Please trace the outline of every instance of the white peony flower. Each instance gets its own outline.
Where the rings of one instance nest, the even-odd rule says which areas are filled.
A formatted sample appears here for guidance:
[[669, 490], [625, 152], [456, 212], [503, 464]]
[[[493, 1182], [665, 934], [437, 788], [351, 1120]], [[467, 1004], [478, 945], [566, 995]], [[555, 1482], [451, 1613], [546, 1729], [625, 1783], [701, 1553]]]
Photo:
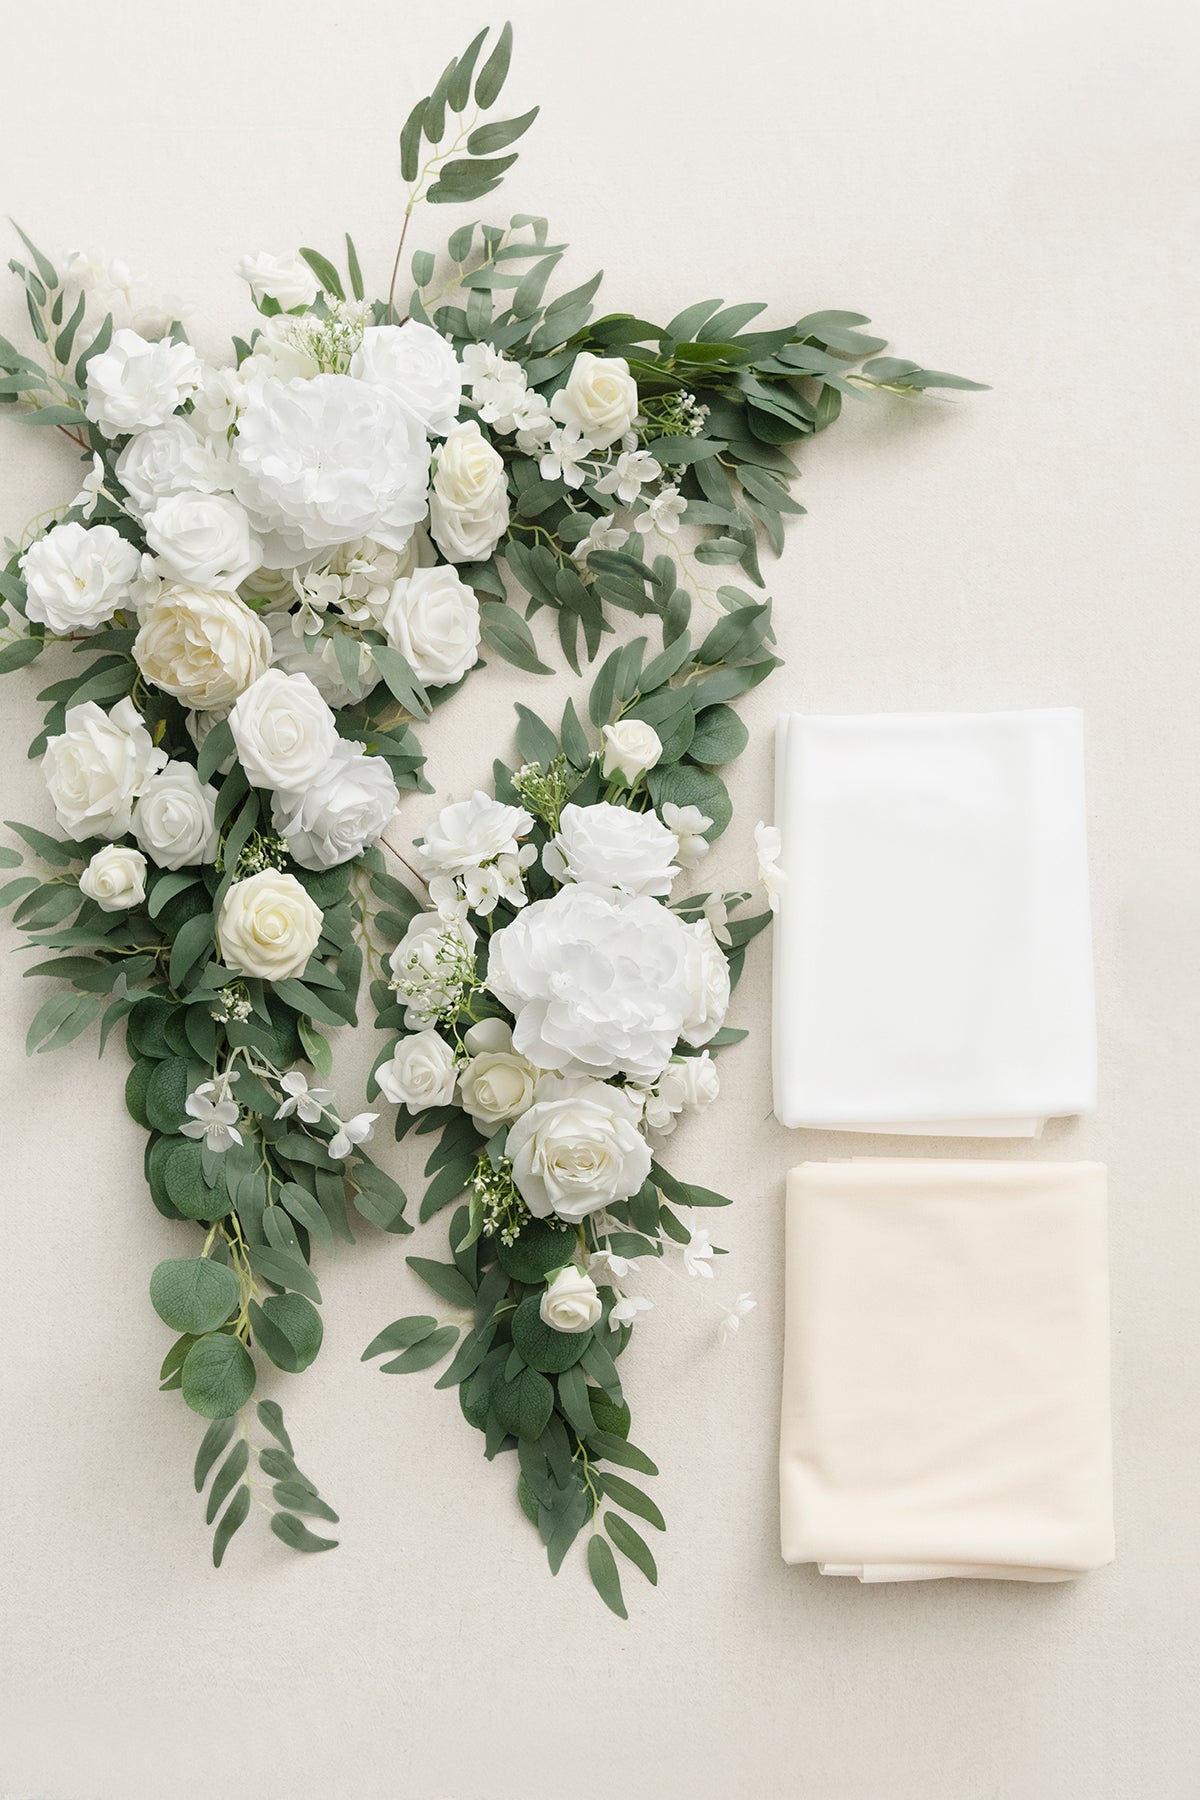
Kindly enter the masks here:
[[204, 711], [227, 708], [266, 671], [272, 650], [266, 626], [254, 612], [233, 594], [167, 585], [147, 609], [132, 650], [143, 677], [193, 710]]
[[195, 765], [183, 762], [170, 762], [143, 787], [132, 814], [132, 829], [140, 845], [160, 868], [171, 870], [214, 862], [219, 836], [215, 818], [216, 790], [211, 784], [201, 784]]
[[762, 820], [756, 824], [754, 833], [758, 860], [758, 883], [764, 890], [772, 913], [777, 912], [784, 883], [786, 878], [780, 864], [782, 849], [782, 836], [779, 828], [766, 825]]
[[680, 871], [673, 859], [678, 845], [675, 837], [653, 812], [640, 813], [602, 801], [585, 807], [570, 803], [562, 809], [559, 829], [543, 850], [542, 864], [554, 880], [608, 885], [629, 894], [664, 897]]
[[622, 1072], [636, 1080], [653, 1080], [666, 1065], [688, 1018], [699, 1008], [696, 994], [702, 971], [701, 949], [677, 916], [654, 900], [604, 887], [571, 883], [549, 899], [536, 902], [491, 938], [486, 986], [515, 1014], [514, 1046], [538, 1067], [571, 1075], [614, 1076]]
[[428, 434], [443, 437], [454, 430], [462, 396], [461, 370], [452, 348], [436, 330], [411, 318], [400, 326], [367, 327], [350, 364], [349, 374], [390, 394], [417, 416]]
[[689, 869], [696, 867], [708, 854], [710, 846], [704, 834], [714, 822], [693, 805], [681, 807], [667, 801], [660, 810], [664, 824], [677, 838], [676, 858], [682, 868]]
[[109, 348], [89, 360], [86, 375], [86, 414], [111, 439], [162, 424], [199, 389], [202, 367], [195, 352], [189, 344], [176, 344], [166, 337], [151, 343], [129, 328], [115, 331]]
[[145, 538], [167, 577], [187, 585], [232, 590], [259, 565], [263, 546], [251, 533], [245, 509], [229, 494], [182, 492], [165, 496], [144, 516]]
[[276, 791], [272, 800], [272, 828], [283, 837], [295, 862], [310, 870], [326, 869], [358, 857], [366, 846], [377, 841], [399, 804], [399, 792], [383, 757], [367, 754], [357, 743], [338, 737], [324, 769], [304, 788]]
[[86, 527], [75, 521], [54, 526], [23, 553], [19, 565], [26, 581], [28, 619], [45, 624], [50, 631], [65, 635], [95, 629], [112, 618], [117, 609], [128, 602], [140, 569], [140, 553], [109, 524]]
[[211, 443], [200, 437], [189, 417], [175, 416], [158, 426], [136, 433], [123, 448], [115, 464], [116, 475], [127, 496], [131, 511], [142, 518], [167, 496], [188, 492], [214, 493], [229, 485], [229, 461], [217, 454]]
[[605, 449], [630, 430], [638, 411], [638, 389], [624, 358], [601, 358], [585, 350], [577, 355], [566, 384], [555, 395], [550, 404], [551, 414], [564, 425], [575, 428], [596, 449]]
[[632, 1326], [639, 1315], [653, 1309], [653, 1302], [643, 1295], [621, 1296], [612, 1308], [609, 1317], [609, 1330], [614, 1332], [625, 1326]]
[[79, 879], [80, 892], [93, 901], [105, 912], [124, 911], [141, 904], [145, 898], [146, 858], [137, 850], [123, 845], [107, 844], [92, 856]]
[[480, 613], [476, 595], [450, 566], [440, 564], [419, 570], [396, 584], [380, 623], [390, 645], [404, 655], [420, 682], [428, 686], [450, 685], [461, 679], [477, 660], [480, 637]]
[[152, 775], [167, 763], [166, 752], [156, 748], [132, 700], [126, 696], [107, 713], [91, 700], [67, 709], [63, 734], [49, 738], [42, 767], [60, 826], [74, 836], [116, 839], [129, 833], [134, 802]]
[[457, 1075], [453, 1049], [436, 1030], [425, 1029], [400, 1040], [391, 1059], [377, 1068], [376, 1077], [380, 1090], [388, 1100], [415, 1114], [428, 1108], [450, 1105], [454, 1098]]
[[301, 975], [319, 942], [324, 914], [294, 876], [271, 868], [232, 884], [226, 893], [217, 922], [217, 942], [223, 964], [236, 972], [273, 981]]
[[637, 1110], [621, 1090], [600, 1081], [581, 1080], [553, 1082], [548, 1099], [539, 1099], [510, 1127], [504, 1152], [511, 1161], [513, 1180], [533, 1215], [540, 1218], [553, 1215], [573, 1223], [638, 1191], [650, 1173], [650, 1150], [637, 1128]]
[[482, 434], [479, 424], [474, 419], [453, 428], [439, 452], [429, 500], [430, 528], [435, 541], [449, 563], [482, 561], [491, 556], [509, 524], [509, 498], [503, 458]]
[[518, 1117], [532, 1105], [538, 1072], [527, 1060], [512, 1049], [512, 1029], [500, 1018], [488, 1018], [471, 1027], [464, 1035], [463, 1043], [471, 1057], [459, 1075], [460, 1103], [485, 1135]]
[[474, 979], [475, 932], [465, 918], [434, 913], [416, 914], [389, 959], [393, 985], [407, 1002], [405, 1022], [410, 1030], [431, 1025], [444, 1015], [458, 1013], [468, 977]]
[[387, 394], [347, 375], [319, 374], [309, 379], [266, 379], [255, 384], [239, 419], [232, 449], [234, 487], [264, 541], [264, 562], [270, 567], [291, 567], [334, 545], [369, 536], [393, 549], [404, 549], [415, 526], [426, 517], [429, 447], [418, 418]]
[[639, 719], [625, 719], [603, 727], [602, 735], [604, 742], [602, 773], [609, 781], [619, 774], [630, 787], [648, 770], [656, 765], [662, 753], [662, 743], [654, 728]]
[[690, 941], [689, 976], [692, 993], [692, 1003], [682, 1025], [681, 1035], [688, 1044], [697, 1048], [707, 1043], [723, 1025], [729, 1004], [731, 989], [728, 963], [706, 917], [681, 927]]
[[539, 1304], [539, 1315], [543, 1323], [555, 1331], [565, 1334], [577, 1334], [591, 1329], [602, 1316], [602, 1305], [594, 1283], [578, 1266], [572, 1264], [559, 1270], [548, 1284]]
[[265, 301], [274, 301], [285, 313], [312, 306], [318, 297], [319, 285], [311, 268], [299, 256], [276, 256], [261, 250], [257, 255], [242, 257], [235, 266], [235, 273], [249, 285], [255, 304], [260, 305]]
[[308, 676], [269, 669], [241, 694], [230, 712], [229, 721], [241, 763], [252, 786], [295, 793], [315, 782], [324, 772], [333, 754], [337, 736], [333, 712]]

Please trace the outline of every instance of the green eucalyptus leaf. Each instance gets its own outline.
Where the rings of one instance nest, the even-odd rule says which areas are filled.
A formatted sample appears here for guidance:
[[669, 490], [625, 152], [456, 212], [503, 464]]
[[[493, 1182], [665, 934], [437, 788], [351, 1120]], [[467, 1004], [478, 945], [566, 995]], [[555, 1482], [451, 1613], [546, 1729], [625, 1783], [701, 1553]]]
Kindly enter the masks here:
[[204, 1257], [162, 1261], [153, 1271], [150, 1283], [151, 1301], [160, 1318], [174, 1331], [200, 1336], [212, 1331], [225, 1322], [238, 1302], [240, 1289], [237, 1277], [231, 1268]]

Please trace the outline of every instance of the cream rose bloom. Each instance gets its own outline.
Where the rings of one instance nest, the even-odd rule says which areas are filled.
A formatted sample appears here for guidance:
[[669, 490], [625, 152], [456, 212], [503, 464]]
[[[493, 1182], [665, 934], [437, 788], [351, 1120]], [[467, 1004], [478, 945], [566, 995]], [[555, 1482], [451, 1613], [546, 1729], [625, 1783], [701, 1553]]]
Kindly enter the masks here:
[[109, 439], [161, 425], [198, 390], [201, 380], [201, 364], [191, 345], [173, 343], [168, 336], [151, 343], [132, 330], [123, 328], [114, 332], [109, 348], [89, 361], [86, 376], [86, 414]]
[[431, 1107], [449, 1105], [453, 1100], [456, 1081], [456, 1070], [453, 1049], [435, 1030], [426, 1029], [404, 1038], [399, 1042], [391, 1059], [376, 1070], [376, 1078], [381, 1092], [394, 1104], [403, 1105], [414, 1114]]
[[663, 747], [660, 739], [652, 727], [641, 720], [627, 719], [603, 727], [604, 746], [602, 772], [607, 780], [619, 774], [630, 786], [644, 773], [658, 763]]
[[227, 493], [183, 492], [163, 496], [144, 517], [145, 540], [156, 555], [162, 570], [169, 578], [201, 588], [234, 589], [258, 566], [263, 549], [251, 532], [245, 509]]
[[31, 620], [45, 624], [51, 632], [62, 634], [93, 630], [110, 620], [119, 607], [128, 603], [140, 573], [141, 553], [109, 524], [86, 527], [75, 521], [55, 526], [23, 552], [19, 565], [26, 584], [26, 614]]
[[429, 435], [446, 437], [455, 427], [462, 394], [462, 373], [452, 347], [432, 327], [410, 319], [400, 326], [368, 326], [349, 366], [350, 375], [384, 390], [415, 413]]
[[203, 711], [226, 708], [267, 669], [271, 651], [270, 636], [262, 619], [233, 594], [168, 584], [149, 606], [133, 647], [134, 658], [146, 679], [193, 710]]
[[561, 812], [559, 829], [543, 850], [543, 866], [555, 880], [606, 884], [628, 893], [665, 897], [680, 869], [674, 859], [678, 840], [653, 812], [642, 813], [602, 801], [588, 806], [566, 805]]
[[332, 758], [337, 737], [333, 712], [308, 676], [268, 669], [241, 695], [232, 708], [229, 721], [241, 763], [253, 787], [300, 793], [321, 776]]
[[532, 1105], [539, 1071], [512, 1048], [512, 1029], [500, 1018], [489, 1018], [471, 1027], [464, 1035], [463, 1042], [471, 1057], [459, 1077], [460, 1101], [485, 1136], [521, 1115]]
[[171, 762], [146, 783], [132, 813], [132, 829], [139, 843], [159, 867], [173, 871], [183, 867], [210, 863], [215, 859], [219, 836], [215, 818], [217, 791], [211, 784], [201, 783], [196, 768], [188, 762]]
[[630, 430], [638, 411], [638, 389], [624, 358], [602, 358], [585, 351], [577, 356], [566, 384], [553, 397], [549, 407], [553, 417], [568, 427], [575, 426], [595, 449], [605, 449]]
[[89, 861], [79, 880], [80, 891], [106, 912], [124, 911], [141, 904], [145, 897], [146, 859], [138, 850], [122, 845], [110, 844], [97, 851]]
[[505, 1145], [515, 1184], [535, 1218], [553, 1215], [575, 1224], [592, 1213], [636, 1193], [650, 1173], [650, 1147], [639, 1132], [637, 1107], [621, 1090], [600, 1081], [551, 1081], [538, 1088], [552, 1097], [540, 1099], [511, 1125]]
[[234, 972], [276, 981], [300, 975], [318, 946], [323, 920], [322, 912], [294, 875], [269, 868], [233, 884], [226, 893], [217, 924], [217, 941], [223, 963]]
[[509, 523], [509, 499], [503, 459], [483, 435], [477, 421], [472, 420], [453, 428], [440, 450], [429, 499], [430, 531], [442, 554], [452, 563], [482, 561], [491, 556]]
[[319, 289], [317, 280], [311, 268], [299, 256], [277, 256], [261, 250], [257, 255], [242, 257], [235, 266], [235, 273], [249, 286], [256, 304], [272, 300], [285, 312], [309, 307], [315, 302]]
[[450, 566], [442, 564], [420, 569], [396, 584], [380, 623], [390, 645], [404, 655], [420, 682], [428, 687], [450, 685], [461, 679], [477, 660], [480, 637], [480, 615], [477, 597]]
[[132, 700], [126, 696], [107, 713], [94, 702], [85, 702], [66, 711], [63, 734], [49, 738], [42, 767], [60, 826], [74, 837], [120, 838], [129, 833], [134, 803], [150, 778], [167, 762], [166, 752], [156, 748]]
[[573, 1264], [559, 1270], [544, 1292], [539, 1305], [539, 1316], [548, 1327], [563, 1334], [577, 1334], [591, 1329], [602, 1317], [602, 1304], [595, 1285], [590, 1276]]
[[295, 862], [310, 870], [326, 869], [358, 857], [366, 846], [377, 841], [399, 804], [399, 792], [383, 757], [366, 753], [357, 743], [338, 737], [326, 765], [314, 781], [298, 791], [275, 791], [272, 802], [272, 827], [283, 837]]

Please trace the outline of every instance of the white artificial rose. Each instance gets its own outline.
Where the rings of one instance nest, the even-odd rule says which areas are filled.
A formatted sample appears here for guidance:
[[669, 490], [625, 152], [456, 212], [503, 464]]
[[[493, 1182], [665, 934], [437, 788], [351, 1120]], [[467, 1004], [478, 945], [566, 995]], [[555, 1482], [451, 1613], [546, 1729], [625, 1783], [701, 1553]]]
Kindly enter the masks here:
[[404, 655], [417, 677], [426, 686], [450, 685], [461, 679], [476, 662], [480, 638], [480, 615], [477, 597], [450, 566], [440, 564], [419, 570], [396, 584], [380, 623], [390, 645]]
[[252, 534], [245, 510], [231, 495], [189, 491], [166, 495], [144, 516], [145, 540], [158, 559], [163, 572], [170, 579], [202, 588], [235, 589], [259, 564], [262, 546]]
[[514, 1046], [539, 1068], [571, 1075], [610, 1077], [622, 1072], [637, 1081], [652, 1081], [664, 1068], [695, 1005], [701, 951], [678, 917], [657, 901], [590, 884], [568, 884], [550, 898], [532, 904], [490, 939], [487, 987], [515, 1015]]
[[658, 763], [663, 747], [660, 738], [653, 728], [642, 720], [626, 719], [603, 727], [604, 746], [602, 772], [606, 779], [612, 779], [619, 774], [628, 785], [633, 785], [641, 775]]
[[544, 1292], [539, 1305], [539, 1317], [548, 1327], [562, 1334], [577, 1334], [591, 1329], [602, 1317], [602, 1304], [595, 1285], [589, 1276], [573, 1264], [559, 1270]]
[[271, 868], [232, 884], [225, 896], [217, 922], [217, 940], [223, 964], [235, 972], [276, 981], [301, 975], [319, 942], [324, 914], [294, 876]]
[[233, 594], [167, 584], [146, 611], [132, 650], [143, 677], [190, 708], [202, 711], [227, 708], [267, 670], [272, 646], [267, 629], [260, 617]]
[[211, 863], [215, 859], [219, 838], [215, 817], [217, 791], [211, 784], [201, 783], [194, 764], [171, 761], [145, 784], [133, 810], [132, 829], [139, 843], [160, 869], [176, 870], [183, 867]]
[[273, 300], [285, 313], [308, 307], [316, 301], [319, 287], [312, 269], [299, 256], [276, 256], [261, 250], [257, 255], [241, 257], [235, 266], [235, 273], [248, 284], [256, 304]]
[[[264, 617], [272, 643], [271, 664], [287, 674], [306, 674], [330, 706], [337, 711], [374, 689], [383, 678], [370, 655], [370, 647], [360, 641], [355, 644], [359, 682], [357, 694], [347, 684], [341, 670], [332, 636], [321, 634], [306, 636], [297, 634], [292, 625], [292, 615], [284, 612], [271, 612]], [[343, 636], [349, 639], [351, 634], [343, 631]]]
[[679, 869], [673, 859], [678, 841], [653, 812], [640, 813], [602, 801], [588, 806], [566, 805], [562, 810], [558, 831], [545, 847], [542, 861], [547, 872], [556, 880], [610, 885], [627, 893], [662, 897], [668, 894]]
[[93, 901], [105, 912], [124, 911], [141, 904], [145, 897], [146, 859], [138, 850], [122, 845], [110, 844], [95, 852], [79, 879], [80, 892]]
[[237, 699], [228, 718], [241, 763], [252, 786], [298, 793], [321, 777], [332, 756], [337, 737], [333, 712], [306, 674], [286, 674], [277, 669], [268, 669]]
[[484, 561], [491, 556], [509, 524], [509, 497], [503, 459], [483, 435], [477, 421], [472, 420], [453, 428], [439, 452], [429, 500], [430, 528], [435, 541], [449, 563]]
[[463, 1042], [471, 1057], [459, 1077], [461, 1104], [485, 1135], [518, 1117], [532, 1105], [538, 1072], [528, 1061], [513, 1050], [511, 1028], [500, 1018], [488, 1018], [471, 1027], [464, 1035]]
[[468, 798], [443, 807], [428, 827], [418, 850], [421, 872], [431, 877], [464, 875], [503, 855], [517, 855], [520, 841], [533, 827], [533, 817], [522, 808], [499, 801], [479, 789]]
[[600, 1081], [569, 1081], [553, 1084], [550, 1098], [538, 1100], [510, 1126], [504, 1153], [511, 1160], [513, 1180], [534, 1217], [552, 1216], [574, 1223], [637, 1192], [650, 1173], [650, 1149], [637, 1128], [637, 1109], [621, 1090]]
[[706, 1050], [700, 1056], [680, 1058], [672, 1061], [664, 1071], [657, 1085], [657, 1095], [648, 1097], [645, 1116], [647, 1124], [653, 1129], [667, 1132], [674, 1129], [676, 1115], [684, 1111], [701, 1110], [714, 1102], [719, 1096], [719, 1074], [711, 1056]]
[[393, 986], [406, 1003], [405, 1024], [410, 1030], [431, 1025], [444, 1013], [457, 1012], [461, 1004], [463, 973], [474, 968], [476, 934], [465, 918], [433, 912], [415, 915], [389, 959]]
[[723, 1025], [729, 1005], [731, 989], [728, 963], [707, 919], [702, 918], [682, 928], [690, 940], [689, 972], [692, 1000], [682, 1024], [681, 1035], [690, 1046], [699, 1047], [708, 1042]]
[[338, 737], [323, 769], [308, 785], [297, 790], [275, 791], [272, 801], [272, 826], [283, 837], [295, 862], [311, 871], [329, 868], [359, 856], [367, 845], [376, 843], [399, 804], [399, 793], [388, 766], [381, 756], [367, 754], [357, 743]]
[[228, 460], [218, 455], [212, 444], [201, 437], [189, 417], [178, 416], [132, 436], [117, 458], [114, 470], [136, 516], [142, 517], [167, 496], [188, 491], [215, 492], [228, 484]]
[[254, 383], [231, 446], [234, 486], [264, 544], [263, 561], [269, 567], [293, 567], [332, 547], [367, 536], [393, 549], [402, 550], [427, 512], [429, 445], [419, 420], [390, 395], [350, 376], [320, 373], [309, 379], [267, 379]]
[[555, 395], [550, 404], [552, 416], [566, 426], [576, 428], [593, 448], [605, 449], [630, 430], [638, 411], [638, 389], [624, 358], [602, 358], [584, 350], [577, 356], [566, 384]]
[[394, 1104], [403, 1105], [414, 1114], [431, 1107], [448, 1105], [453, 1101], [456, 1081], [455, 1053], [445, 1039], [432, 1029], [425, 1029], [400, 1040], [391, 1059], [376, 1070], [376, 1078], [380, 1091]]
[[93, 630], [110, 620], [119, 607], [128, 602], [140, 570], [140, 552], [110, 525], [83, 526], [75, 521], [54, 526], [23, 553], [19, 565], [26, 582], [26, 612], [29, 619], [46, 625], [50, 631], [62, 634]]
[[350, 362], [349, 373], [372, 386], [383, 389], [415, 413], [429, 435], [444, 437], [454, 429], [462, 395], [462, 374], [452, 347], [431, 327], [411, 319], [400, 326], [367, 326], [360, 345]]
[[166, 752], [156, 748], [142, 718], [128, 696], [106, 713], [95, 702], [87, 701], [66, 710], [63, 734], [49, 738], [42, 767], [60, 826], [74, 837], [120, 838], [129, 833], [134, 802], [152, 775], [167, 763]]
[[168, 338], [149, 342], [130, 329], [117, 329], [108, 348], [88, 361], [86, 414], [109, 439], [163, 424], [201, 385], [201, 364], [191, 345], [174, 343]]

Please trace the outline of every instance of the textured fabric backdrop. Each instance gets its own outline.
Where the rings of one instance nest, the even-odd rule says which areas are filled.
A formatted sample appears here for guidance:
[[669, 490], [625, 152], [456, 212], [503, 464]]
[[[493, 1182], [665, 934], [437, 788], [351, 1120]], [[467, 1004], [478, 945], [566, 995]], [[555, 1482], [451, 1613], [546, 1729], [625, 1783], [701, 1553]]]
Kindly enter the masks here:
[[[1084, 706], [1087, 720], [1102, 1079], [1096, 1117], [1052, 1128], [1034, 1155], [1104, 1159], [1111, 1173], [1119, 1556], [1114, 1568], [1064, 1588], [951, 1583], [862, 1590], [780, 1562], [775, 1491], [784, 1170], [796, 1159], [839, 1152], [838, 1139], [780, 1130], [768, 1117], [768, 946], [756, 944], [732, 1017], [754, 1035], [722, 1060], [723, 1102], [672, 1140], [676, 1167], [738, 1197], [720, 1223], [725, 1295], [751, 1287], [761, 1300], [736, 1347], [720, 1351], [702, 1285], [661, 1278], [624, 1370], [668, 1522], [657, 1594], [629, 1574], [630, 1622], [606, 1614], [573, 1555], [555, 1583], [511, 1493], [512, 1464], [488, 1467], [452, 1396], [359, 1365], [368, 1336], [421, 1299], [404, 1251], [439, 1252], [441, 1226], [406, 1241], [368, 1231], [325, 1263], [326, 1343], [317, 1366], [283, 1393], [300, 1455], [343, 1515], [342, 1548], [309, 1561], [248, 1530], [215, 1574], [189, 1472], [201, 1426], [153, 1377], [169, 1338], [146, 1298], [150, 1269], [182, 1243], [142, 1187], [142, 1133], [123, 1113], [121, 1043], [98, 1065], [92, 1042], [26, 1064], [21, 1038], [46, 988], [1, 956], [4, 1274], [0, 1319], [0, 1793], [56, 1800], [483, 1800], [1189, 1800], [1195, 1790], [1197, 1375], [1197, 531], [1197, 22], [1185, 0], [923, 0], [830, 5], [613, 0], [601, 10], [519, 0], [510, 110], [544, 106], [513, 178], [477, 211], [543, 210], [573, 246], [563, 285], [607, 267], [606, 304], [664, 318], [700, 296], [770, 300], [775, 320], [831, 305], [870, 312], [902, 353], [995, 383], [994, 393], [948, 403], [862, 405], [804, 458], [807, 517], [769, 573], [786, 667], [749, 699], [752, 742], [733, 779], [737, 817], [712, 863], [735, 886], [750, 872], [753, 823], [770, 809], [771, 727], [776, 711]], [[239, 253], [355, 236], [373, 284], [385, 286], [401, 210], [395, 134], [413, 99], [487, 15], [477, 7], [217, 0], [190, 9], [65, 3], [8, 12], [0, 203], [49, 248], [98, 245], [197, 305], [194, 334], [212, 351], [248, 314], [232, 265]], [[513, 698], [560, 709], [572, 679], [535, 680], [498, 666], [479, 676], [425, 736], [439, 798], [463, 794], [509, 746]], [[62, 440], [0, 425], [3, 527], [10, 531], [76, 485]], [[33, 673], [4, 678], [1, 700], [4, 812], [46, 825], [50, 806], [24, 750], [39, 721]], [[342, 1091], [352, 1094], [374, 1051], [369, 1024], [341, 1054]], [[437, 246], [458, 213], [421, 214], [412, 244]], [[384, 1162], [419, 1193], [414, 1155], [384, 1142]], [[22, 328], [15, 284], [0, 300], [0, 331]], [[419, 832], [434, 802], [413, 798], [404, 829]]]

